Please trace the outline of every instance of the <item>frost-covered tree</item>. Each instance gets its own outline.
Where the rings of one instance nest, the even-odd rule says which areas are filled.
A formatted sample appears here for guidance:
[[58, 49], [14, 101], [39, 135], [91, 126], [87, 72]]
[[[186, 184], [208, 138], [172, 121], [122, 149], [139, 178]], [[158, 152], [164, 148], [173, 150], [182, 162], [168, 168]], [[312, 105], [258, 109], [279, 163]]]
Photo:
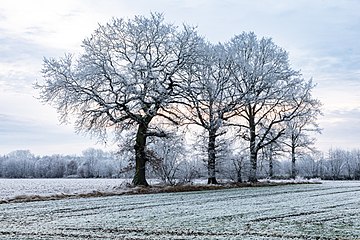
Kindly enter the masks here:
[[148, 150], [150, 164], [156, 176], [158, 177], [165, 183], [173, 185], [177, 183], [181, 178], [179, 174], [181, 170], [186, 153], [185, 149], [184, 140], [181, 136], [173, 135], [166, 138], [150, 138], [147, 150]]
[[172, 112], [172, 104], [178, 101], [178, 89], [181, 73], [186, 65], [193, 60], [199, 38], [193, 28], [184, 25], [181, 29], [173, 25], [165, 23], [162, 14], [151, 14], [151, 17], [137, 16], [133, 19], [114, 19], [106, 25], [102, 25], [88, 38], [83, 41], [83, 53], [77, 58], [69, 54], [59, 59], [48, 58], [44, 59], [43, 74], [46, 83], [36, 85], [40, 92], [40, 98], [44, 101], [54, 105], [64, 123], [71, 116], [75, 117], [75, 127], [78, 132], [87, 132], [101, 139], [105, 139], [108, 132], [114, 130], [118, 132], [129, 129], [137, 129], [134, 149], [135, 153], [136, 168], [133, 180], [133, 185], [148, 185], [145, 175], [146, 161], [146, 141], [149, 136], [165, 137], [166, 133], [158, 128], [156, 119], [161, 118], [174, 122], [175, 116]]
[[248, 156], [246, 153], [246, 146], [244, 149], [243, 146], [236, 142], [232, 142], [232, 143], [228, 141], [228, 145], [226, 149], [224, 149], [222, 153], [224, 161], [221, 161], [220, 166], [220, 174], [226, 179], [230, 179], [237, 183], [242, 183], [245, 176], [247, 167], [246, 166], [248, 162]]
[[277, 161], [275, 160], [278, 158], [282, 155], [282, 151], [283, 151], [282, 147], [277, 141], [270, 144], [269, 144], [262, 148], [260, 152], [260, 156], [262, 159], [261, 167], [263, 167], [264, 163], [266, 163], [263, 169], [266, 175], [270, 179], [274, 177], [275, 171], [274, 172], [275, 165]]
[[36, 159], [34, 155], [28, 150], [16, 150], [7, 154], [5, 159], [7, 163], [3, 169], [5, 178], [6, 177], [15, 178], [23, 178], [30, 177], [33, 171], [34, 163]]
[[76, 176], [78, 167], [78, 162], [76, 160], [72, 159], [71, 159], [66, 162], [65, 170], [64, 175], [65, 176]]
[[352, 167], [353, 173], [353, 178], [356, 180], [360, 180], [360, 150], [355, 150], [351, 151], [351, 152], [353, 163]]
[[37, 178], [60, 178], [64, 177], [64, 175], [66, 168], [65, 157], [61, 155], [55, 154], [50, 156], [45, 156], [39, 157], [36, 161], [34, 174], [33, 176]]
[[217, 184], [216, 175], [216, 162], [218, 151], [218, 137], [226, 133], [223, 123], [235, 115], [234, 110], [237, 107], [238, 97], [230, 79], [231, 72], [230, 69], [231, 61], [225, 47], [222, 44], [214, 45], [204, 43], [199, 50], [199, 57], [196, 63], [191, 66], [187, 83], [184, 87], [184, 97], [186, 100], [184, 116], [188, 124], [194, 124], [201, 127], [207, 135], [207, 154], [208, 184]]
[[105, 174], [101, 174], [102, 167], [106, 165], [106, 163], [110, 158], [110, 154], [100, 149], [90, 148], [88, 148], [82, 152], [82, 164], [79, 169], [81, 173], [82, 177], [99, 177]]
[[[318, 100], [311, 98], [310, 92], [307, 98], [303, 98], [298, 110], [298, 114], [290, 120], [285, 122], [286, 131], [283, 143], [290, 149], [292, 166], [291, 164], [291, 178], [295, 178], [297, 173], [296, 164], [296, 157], [309, 151], [314, 151], [313, 146], [316, 140], [314, 136], [315, 133], [321, 133], [321, 130], [317, 122], [317, 118], [321, 113], [320, 108], [321, 104]], [[304, 91], [311, 91], [313, 87], [311, 81], [304, 85]]]
[[328, 170], [328, 175], [331, 179], [336, 180], [340, 179], [344, 174], [343, 172], [345, 168], [346, 160], [346, 151], [341, 149], [330, 149], [328, 153], [328, 158], [327, 162]]
[[301, 114], [300, 107], [305, 98], [309, 98], [309, 91], [304, 90], [303, 86], [305, 82], [298, 71], [293, 70], [290, 66], [287, 52], [278, 46], [274, 44], [270, 38], [264, 38], [258, 39], [254, 33], [243, 33], [232, 38], [229, 44], [229, 48], [235, 63], [232, 66], [234, 85], [240, 93], [246, 94], [242, 101], [244, 106], [238, 113], [240, 118], [234, 124], [241, 128], [239, 136], [249, 142], [250, 158], [251, 166], [250, 170], [249, 181], [256, 182], [257, 158], [259, 150], [274, 142], [286, 132], [283, 123], [292, 119]]

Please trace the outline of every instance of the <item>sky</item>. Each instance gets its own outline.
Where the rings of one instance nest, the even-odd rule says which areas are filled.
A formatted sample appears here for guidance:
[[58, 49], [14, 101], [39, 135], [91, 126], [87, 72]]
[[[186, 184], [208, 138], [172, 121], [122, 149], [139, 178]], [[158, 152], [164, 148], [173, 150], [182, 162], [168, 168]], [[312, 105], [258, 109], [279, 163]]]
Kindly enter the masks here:
[[184, 23], [197, 26], [199, 33], [214, 43], [227, 41], [236, 34], [252, 31], [259, 37], [271, 37], [276, 44], [288, 51], [291, 67], [301, 71], [305, 79], [312, 78], [316, 86], [312, 95], [321, 101], [323, 114], [319, 119], [323, 134], [317, 136], [316, 148], [326, 153], [330, 148], [360, 149], [360, 1], [354, 0], [170, 0], [52, 0], [0, 0], [0, 156], [15, 150], [29, 150], [36, 155], [57, 154], [78, 154], [90, 147], [114, 150], [116, 144], [109, 143], [105, 146], [89, 136], [76, 134], [71, 124], [60, 124], [57, 113], [51, 106], [43, 104], [38, 98], [38, 92], [33, 87], [34, 83], [42, 81], [41, 69], [44, 57], [62, 57], [66, 53], [81, 53], [81, 41], [90, 36], [99, 24], [105, 24], [113, 18], [132, 18], [136, 15], [149, 16], [150, 12], [159, 12], [164, 14], [166, 21], [178, 25]]

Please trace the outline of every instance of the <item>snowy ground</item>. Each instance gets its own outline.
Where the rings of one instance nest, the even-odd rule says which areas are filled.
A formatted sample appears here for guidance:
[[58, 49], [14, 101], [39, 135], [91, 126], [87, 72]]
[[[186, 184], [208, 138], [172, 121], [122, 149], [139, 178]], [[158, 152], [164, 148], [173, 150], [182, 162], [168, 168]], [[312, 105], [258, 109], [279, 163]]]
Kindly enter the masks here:
[[72, 199], [51, 201], [0, 204], [0, 239], [360, 239], [360, 181], [355, 182], [325, 182], [321, 184], [276, 186], [270, 187], [234, 189], [198, 192], [116, 196], [99, 198]]
[[[8, 200], [31, 197], [34, 196], [43, 196], [66, 195], [73, 195], [91, 193], [96, 191], [105, 192], [112, 192], [121, 190], [121, 187], [125, 185], [125, 183], [131, 183], [131, 179], [0, 179], [0, 202], [3, 200]], [[151, 184], [157, 183], [159, 181], [150, 179], [149, 182]]]
[[0, 200], [12, 199], [16, 197], [37, 195], [42, 196], [49, 196], [59, 194], [71, 194], [86, 193], [94, 191], [105, 191], [110, 190], [117, 186], [121, 184], [125, 180], [119, 179], [0, 179]]
[[[74, 195], [91, 193], [96, 192], [103, 192], [108, 193], [119, 192], [126, 189], [126, 183], [131, 183], [131, 179], [93, 179], [88, 179], [0, 179], [0, 203], [3, 201], [17, 199], [23, 199], [30, 198], [34, 196], [47, 197], [45, 196], [68, 195]], [[198, 179], [193, 182], [196, 184], [206, 184], [207, 180]], [[149, 184], [152, 185], [160, 182], [158, 179], [148, 179]], [[273, 182], [288, 182], [292, 180], [270, 180]], [[298, 183], [304, 181], [303, 179], [297, 179], [291, 181]], [[318, 182], [317, 178], [307, 182]], [[266, 179], [261, 181], [267, 181]]]

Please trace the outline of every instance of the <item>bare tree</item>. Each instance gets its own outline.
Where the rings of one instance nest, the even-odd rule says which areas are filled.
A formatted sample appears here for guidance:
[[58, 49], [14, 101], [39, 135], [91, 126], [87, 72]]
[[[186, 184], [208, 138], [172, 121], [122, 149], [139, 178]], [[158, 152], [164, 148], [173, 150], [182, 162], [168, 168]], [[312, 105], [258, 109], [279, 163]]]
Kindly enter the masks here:
[[72, 55], [66, 55], [58, 60], [50, 58], [44, 60], [43, 73], [45, 81], [44, 85], [37, 84], [36, 88], [40, 89], [40, 98], [45, 102], [52, 103], [57, 109], [62, 121], [66, 122], [70, 116], [76, 116], [75, 127], [77, 131], [89, 133], [105, 141], [109, 131], [121, 132], [128, 129], [137, 129], [134, 149], [135, 153], [136, 168], [133, 180], [133, 185], [148, 185], [145, 175], [146, 161], [146, 145], [147, 137], [152, 136], [162, 137], [166, 136], [165, 132], [158, 128], [156, 124], [156, 118], [163, 118], [175, 124], [175, 116], [172, 112], [172, 104], [177, 102], [181, 72], [186, 64], [192, 61], [199, 38], [194, 29], [185, 25], [180, 29], [170, 24], [165, 23], [162, 14], [152, 14], [149, 18], [138, 16], [131, 20], [113, 19], [111, 23], [100, 25], [91, 37], [84, 40], [82, 46], [84, 51], [77, 59]]
[[176, 184], [179, 178], [179, 173], [181, 169], [183, 163], [182, 159], [186, 158], [185, 157], [185, 151], [184, 140], [179, 136], [174, 135], [166, 138], [150, 138], [149, 145], [147, 150], [150, 155], [149, 160], [153, 170], [158, 177], [165, 183], [172, 185]]
[[[280, 144], [277, 142], [272, 142], [261, 149], [261, 152], [260, 150], [262, 160], [266, 162], [267, 164], [268, 165], [264, 168], [267, 176], [270, 179], [274, 177], [275, 172], [274, 170], [276, 162], [276, 158], [280, 157], [282, 154], [283, 149], [282, 149]], [[263, 163], [260, 163], [261, 167], [260, 168], [262, 168], [263, 167]], [[261, 173], [261, 169], [260, 170]]]
[[249, 181], [256, 182], [257, 158], [259, 150], [274, 142], [285, 133], [285, 128], [282, 123], [290, 120], [299, 115], [300, 106], [305, 99], [310, 97], [309, 92], [304, 92], [303, 85], [307, 83], [301, 78], [300, 73], [292, 69], [290, 66], [287, 52], [273, 43], [273, 41], [269, 38], [258, 39], [254, 33], [243, 33], [236, 36], [230, 41], [229, 47], [235, 63], [232, 66], [234, 85], [240, 93], [246, 94], [243, 100], [244, 107], [239, 112], [240, 119], [234, 124], [240, 127], [240, 136], [244, 139], [249, 142], [250, 158], [251, 166], [250, 170]]
[[184, 97], [187, 101], [186, 107], [186, 111], [182, 111], [189, 124], [194, 124], [203, 128], [206, 133], [207, 143], [207, 157], [208, 179], [208, 184], [217, 184], [216, 175], [216, 161], [218, 152], [217, 149], [217, 141], [218, 137], [226, 133], [223, 123], [235, 115], [234, 110], [237, 105], [237, 96], [230, 79], [230, 67], [231, 61], [224, 46], [220, 44], [216, 45], [207, 44], [203, 44], [202, 48], [198, 50], [200, 54], [197, 62], [191, 68], [189, 74], [190, 76], [185, 87]]
[[360, 180], [360, 150], [354, 150], [352, 151], [352, 155], [354, 162], [354, 179], [356, 180]]
[[105, 165], [106, 160], [109, 159], [109, 154], [100, 149], [88, 148], [82, 152], [82, 156], [83, 162], [82, 161], [83, 172], [85, 169], [86, 174], [84, 175], [87, 177], [98, 177], [100, 176], [100, 172], [101, 166]]
[[4, 159], [9, 163], [5, 165], [4, 172], [5, 177], [9, 177], [22, 178], [31, 177], [31, 174], [33, 170], [35, 157], [29, 150], [16, 150], [7, 154], [6, 158]]
[[[296, 156], [306, 153], [306, 151], [314, 152], [313, 146], [316, 139], [311, 134], [317, 133], [321, 133], [321, 130], [317, 122], [317, 117], [321, 114], [320, 107], [321, 105], [319, 101], [311, 98], [307, 98], [302, 101], [302, 105], [299, 107], [298, 114], [293, 118], [285, 123], [286, 130], [285, 139], [282, 143], [289, 147], [291, 152], [291, 160], [292, 164], [291, 169], [291, 178], [295, 179], [297, 173], [296, 164]], [[306, 85], [304, 87], [304, 91], [311, 91], [312, 87], [311, 81]]]
[[328, 154], [329, 154], [327, 163], [328, 165], [328, 173], [333, 180], [337, 180], [340, 179], [345, 166], [345, 161], [346, 153], [344, 150], [340, 149], [330, 149]]

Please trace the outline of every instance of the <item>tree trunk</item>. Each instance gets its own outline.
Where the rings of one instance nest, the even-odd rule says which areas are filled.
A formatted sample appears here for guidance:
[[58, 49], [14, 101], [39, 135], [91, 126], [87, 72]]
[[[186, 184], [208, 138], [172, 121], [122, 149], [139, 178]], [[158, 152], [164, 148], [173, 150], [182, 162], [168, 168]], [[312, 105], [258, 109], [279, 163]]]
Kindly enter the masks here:
[[139, 124], [138, 130], [136, 136], [136, 142], [134, 147], [135, 151], [135, 161], [136, 159], [135, 174], [132, 183], [136, 186], [140, 186], [140, 185], [144, 186], [148, 186], [149, 184], [147, 183], [145, 174], [146, 170], [146, 154], [145, 150], [146, 142], [147, 134], [146, 136], [147, 129], [147, 125], [143, 124]]
[[249, 177], [249, 182], [258, 182], [256, 174], [257, 170], [257, 153], [258, 151], [256, 145], [256, 138], [255, 121], [254, 116], [250, 116], [252, 117], [249, 117], [250, 137], [250, 165], [251, 163]]
[[274, 172], [273, 171], [273, 162], [272, 157], [270, 157], [269, 162], [269, 178], [272, 179], [273, 177]]
[[242, 175], [241, 170], [242, 172], [242, 167], [240, 163], [239, 166], [239, 167], [237, 171], [237, 183], [242, 183]]
[[216, 132], [214, 131], [209, 131], [208, 146], [208, 184], [218, 184], [217, 180], [216, 179], [216, 148], [215, 150], [216, 142]]
[[253, 182], [258, 182], [257, 176], [256, 171], [257, 173], [257, 152], [254, 150], [250, 150], [250, 165], [249, 182], [255, 183]]
[[273, 177], [274, 172], [273, 169], [273, 149], [272, 145], [270, 145], [269, 158], [269, 178], [272, 179]]
[[292, 161], [291, 170], [291, 178], [294, 179], [296, 178], [296, 168], [295, 161], [296, 163], [295, 151], [295, 147], [292, 147], [291, 152]]

